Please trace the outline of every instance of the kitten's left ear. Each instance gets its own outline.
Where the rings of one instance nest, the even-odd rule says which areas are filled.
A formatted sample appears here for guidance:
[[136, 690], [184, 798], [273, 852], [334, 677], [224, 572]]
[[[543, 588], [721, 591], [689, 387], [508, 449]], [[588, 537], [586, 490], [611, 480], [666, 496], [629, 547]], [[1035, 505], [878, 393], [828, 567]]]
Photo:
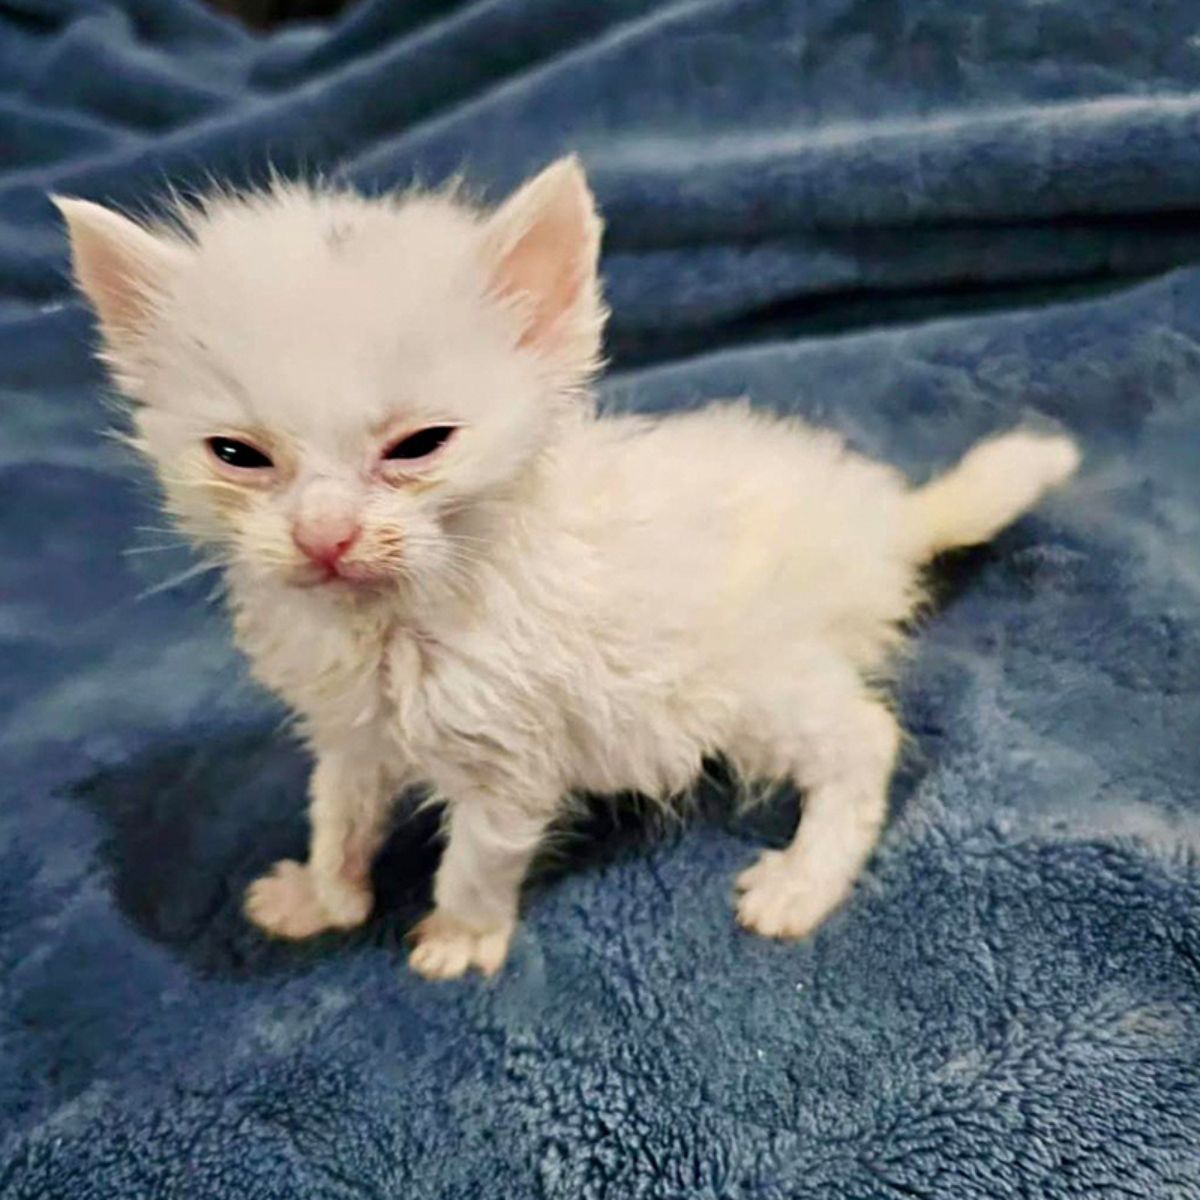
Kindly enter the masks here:
[[519, 342], [576, 383], [596, 369], [606, 311], [599, 289], [598, 262], [602, 225], [580, 161], [571, 156], [558, 160], [520, 188], [486, 221], [484, 249], [492, 294], [512, 303], [523, 325]]
[[140, 332], [185, 256], [184, 248], [154, 234], [128, 218], [98, 204], [81, 200], [50, 196], [66, 223], [70, 237], [75, 281], [94, 309], [112, 349], [117, 351]]

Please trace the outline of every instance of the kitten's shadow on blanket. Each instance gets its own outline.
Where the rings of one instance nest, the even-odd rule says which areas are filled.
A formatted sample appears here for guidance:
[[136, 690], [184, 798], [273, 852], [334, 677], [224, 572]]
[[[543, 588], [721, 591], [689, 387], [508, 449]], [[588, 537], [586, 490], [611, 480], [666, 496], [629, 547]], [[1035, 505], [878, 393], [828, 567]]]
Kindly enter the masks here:
[[[74, 797], [95, 813], [107, 828], [101, 849], [119, 909], [143, 935], [175, 951], [204, 975], [236, 978], [301, 970], [321, 959], [374, 946], [398, 950], [411, 926], [429, 908], [432, 878], [440, 853], [437, 813], [402, 800], [395, 827], [374, 867], [375, 913], [363, 929], [292, 943], [267, 938], [248, 923], [241, 910], [245, 887], [279, 858], [305, 859], [308, 828], [304, 810], [309, 761], [299, 746], [272, 724], [257, 729], [217, 733], [204, 740], [166, 746], [147, 757], [95, 775], [74, 789]], [[668, 833], [669, 825], [651, 806], [602, 800], [582, 800], [533, 874], [533, 892], [569, 872], [610, 861]], [[701, 790], [692, 820], [719, 811], [720, 782], [709, 782]]]
[[292, 944], [266, 937], [248, 923], [241, 909], [246, 886], [279, 858], [305, 859], [308, 827], [304, 809], [310, 763], [302, 749], [273, 723], [257, 729], [220, 732], [206, 739], [163, 747], [152, 755], [91, 777], [74, 792], [108, 827], [101, 852], [112, 875], [113, 896], [122, 912], [144, 935], [173, 949], [203, 974], [232, 977], [301, 970], [320, 959], [368, 945], [396, 945], [427, 905], [432, 874], [438, 855], [436, 814], [407, 811], [374, 868], [378, 899], [375, 916], [363, 929]]
[[[107, 828], [101, 849], [119, 908], [142, 934], [176, 952], [203, 975], [234, 978], [300, 971], [324, 958], [373, 947], [399, 951], [408, 930], [429, 907], [432, 877], [440, 854], [437, 813], [407, 802], [400, 804], [396, 826], [372, 870], [377, 900], [374, 915], [362, 929], [291, 944], [266, 937], [248, 923], [241, 910], [244, 888], [278, 858], [306, 858], [307, 823], [304, 811], [309, 762], [301, 749], [274, 725], [217, 735], [203, 741], [167, 746], [149, 757], [97, 774], [74, 789], [74, 796], [98, 816]], [[732, 800], [734, 784], [720, 763], [712, 763], [693, 797], [673, 816], [651, 803], [629, 798], [584, 798], [549, 841], [549, 848], [533, 872], [529, 891], [536, 893], [565, 875], [639, 853], [697, 823], [714, 824], [749, 842], [782, 845], [794, 831], [799, 801], [787, 791], [765, 804], [740, 813]], [[893, 790], [894, 806], [912, 790], [911, 771], [902, 767]]]

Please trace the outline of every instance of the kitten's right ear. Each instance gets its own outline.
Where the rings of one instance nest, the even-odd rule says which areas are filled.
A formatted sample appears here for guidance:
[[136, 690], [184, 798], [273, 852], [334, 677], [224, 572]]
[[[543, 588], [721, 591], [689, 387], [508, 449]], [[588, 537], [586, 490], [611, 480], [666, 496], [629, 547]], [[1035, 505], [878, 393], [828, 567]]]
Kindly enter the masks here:
[[75, 281], [98, 315], [104, 334], [114, 349], [139, 333], [187, 252], [182, 247], [154, 234], [128, 218], [98, 204], [82, 200], [50, 196], [67, 224], [71, 247]]

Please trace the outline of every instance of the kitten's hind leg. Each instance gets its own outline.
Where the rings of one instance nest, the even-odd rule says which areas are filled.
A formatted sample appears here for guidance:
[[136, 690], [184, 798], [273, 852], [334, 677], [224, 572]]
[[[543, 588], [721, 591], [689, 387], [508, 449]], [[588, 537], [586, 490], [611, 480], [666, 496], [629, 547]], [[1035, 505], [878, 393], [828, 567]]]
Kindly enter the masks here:
[[888, 785], [899, 744], [899, 730], [894, 717], [881, 702], [869, 694], [851, 668], [839, 665], [808, 679], [802, 695], [792, 697], [796, 726], [773, 749], [805, 794], [803, 814], [797, 833], [786, 850], [769, 850], [737, 879], [737, 918], [745, 927], [768, 937], [798, 938], [809, 934], [849, 896], [856, 878], [875, 847], [885, 820]]
[[373, 901], [370, 885], [370, 867], [385, 833], [393, 791], [392, 782], [369, 747], [350, 746], [319, 753], [310, 784], [311, 853], [306, 864], [284, 859], [249, 887], [244, 905], [249, 918], [263, 930], [275, 936], [293, 939], [305, 938], [331, 928], [350, 928], [361, 924], [370, 913]]

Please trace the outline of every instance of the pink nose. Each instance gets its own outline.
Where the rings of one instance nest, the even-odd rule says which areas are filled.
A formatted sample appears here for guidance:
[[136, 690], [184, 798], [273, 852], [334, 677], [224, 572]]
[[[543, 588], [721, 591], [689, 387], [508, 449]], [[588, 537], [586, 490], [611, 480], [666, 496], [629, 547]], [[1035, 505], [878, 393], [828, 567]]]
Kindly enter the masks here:
[[332, 569], [354, 544], [360, 532], [360, 525], [351, 517], [326, 517], [321, 519], [296, 522], [293, 528], [293, 539], [298, 547], [306, 556], [319, 565]]

